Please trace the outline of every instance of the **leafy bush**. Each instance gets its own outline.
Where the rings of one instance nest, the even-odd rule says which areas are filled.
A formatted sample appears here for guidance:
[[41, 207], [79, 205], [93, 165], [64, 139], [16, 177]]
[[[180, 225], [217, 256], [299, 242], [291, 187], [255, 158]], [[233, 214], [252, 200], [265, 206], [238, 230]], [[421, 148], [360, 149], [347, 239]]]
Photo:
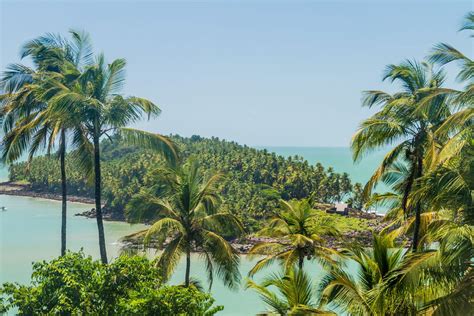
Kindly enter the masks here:
[[61, 315], [212, 315], [223, 308], [218, 306], [213, 307], [214, 300], [210, 295], [200, 292], [193, 287], [187, 288], [176, 286], [162, 286], [156, 269], [147, 258], [136, 256], [132, 257], [122, 256], [110, 264], [104, 265], [90, 257], [85, 257], [82, 252], [76, 253], [69, 252], [65, 256], [49, 261], [34, 263], [33, 268], [32, 280], [30, 285], [21, 285], [17, 283], [5, 283], [0, 290], [0, 312], [5, 312], [13, 308], [17, 308], [20, 315], [56, 314]]
[[209, 294], [199, 291], [193, 286], [188, 287], [180, 286], [164, 286], [157, 290], [143, 289], [133, 293], [130, 300], [122, 300], [119, 304], [120, 314], [125, 315], [207, 315], [213, 315], [219, 311], [223, 310], [223, 306], [213, 306], [214, 300]]

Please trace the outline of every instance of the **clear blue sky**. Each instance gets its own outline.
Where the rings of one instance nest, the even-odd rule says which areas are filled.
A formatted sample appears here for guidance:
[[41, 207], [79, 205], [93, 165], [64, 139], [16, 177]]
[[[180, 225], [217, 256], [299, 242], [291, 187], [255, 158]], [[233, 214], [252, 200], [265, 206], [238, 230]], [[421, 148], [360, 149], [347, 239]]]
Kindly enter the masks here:
[[472, 41], [465, 34], [457, 32], [463, 16], [472, 8], [472, 1], [279, 1], [215, 1], [201, 2], [103, 1], [1, 1], [1, 46], [0, 65], [3, 70], [8, 63], [18, 62], [18, 50], [22, 43], [46, 32], [66, 33], [69, 28], [84, 29], [91, 33], [96, 50], [104, 52], [109, 60], [123, 56], [128, 61], [125, 93], [148, 98], [160, 105], [163, 111], [159, 119], [139, 125], [144, 129], [169, 134], [216, 136], [252, 145], [347, 146], [358, 123], [371, 112], [360, 107], [361, 91], [367, 89], [391, 89], [379, 81], [385, 64], [401, 62], [404, 58], [424, 58], [434, 43], [448, 42], [472, 56]]

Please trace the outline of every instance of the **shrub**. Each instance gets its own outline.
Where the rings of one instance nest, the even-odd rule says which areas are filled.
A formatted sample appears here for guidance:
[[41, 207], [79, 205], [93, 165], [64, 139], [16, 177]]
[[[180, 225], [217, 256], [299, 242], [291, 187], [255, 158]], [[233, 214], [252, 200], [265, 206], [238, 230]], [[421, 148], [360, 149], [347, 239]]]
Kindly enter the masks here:
[[21, 285], [17, 283], [5, 283], [0, 289], [0, 312], [5, 312], [13, 308], [17, 308], [20, 315], [44, 315], [48, 314], [63, 315], [212, 315], [223, 308], [219, 306], [213, 306], [214, 300], [210, 295], [200, 292], [194, 287], [186, 288], [178, 286], [165, 286], [161, 284], [157, 270], [149, 260], [143, 257], [135, 256], [131, 257], [122, 256], [106, 266], [85, 256], [82, 252], [77, 253], [69, 252], [64, 256], [57, 258], [49, 262], [34, 262], [31, 285]]

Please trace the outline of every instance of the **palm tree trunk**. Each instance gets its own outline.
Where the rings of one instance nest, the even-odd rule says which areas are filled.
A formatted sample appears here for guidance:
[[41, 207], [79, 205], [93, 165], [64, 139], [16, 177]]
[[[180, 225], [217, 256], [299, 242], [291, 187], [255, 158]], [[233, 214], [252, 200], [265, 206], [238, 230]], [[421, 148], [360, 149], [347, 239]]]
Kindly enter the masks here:
[[[407, 185], [405, 186], [403, 195], [402, 200], [402, 208], [404, 215], [405, 219], [409, 218], [408, 217], [407, 205], [408, 201], [408, 197], [411, 191], [414, 180], [415, 170], [412, 170], [408, 179], [407, 180]], [[415, 169], [415, 167], [412, 168]]]
[[304, 260], [304, 256], [300, 251], [298, 261], [298, 266], [300, 270], [303, 268]]
[[[421, 216], [421, 206], [420, 201], [418, 201], [416, 206], [415, 213], [415, 219], [413, 237], [412, 251], [415, 252], [417, 251], [420, 237], [419, 234], [420, 234]], [[422, 175], [423, 163], [423, 159], [420, 155], [417, 160], [417, 171], [416, 178], [419, 179]]]
[[60, 149], [60, 162], [61, 180], [62, 202], [61, 227], [61, 256], [64, 256], [66, 252], [66, 231], [67, 209], [67, 183], [65, 166], [66, 144], [66, 139], [65, 130], [63, 129], [61, 130]]
[[95, 182], [95, 205], [97, 225], [98, 226], [99, 246], [100, 254], [102, 263], [106, 264], [108, 262], [107, 257], [104, 231], [102, 210], [101, 207], [101, 178], [100, 155], [100, 149], [99, 134], [97, 129], [94, 134], [93, 140], [94, 150], [94, 160]]
[[190, 273], [191, 259], [191, 255], [189, 247], [188, 248], [186, 251], [186, 264], [185, 281], [185, 286], [188, 287], [189, 287], [190, 281]]
[[406, 220], [409, 216], [407, 208], [409, 194], [410, 194], [415, 180], [417, 169], [417, 160], [415, 159], [411, 162], [412, 166], [412, 167], [409, 175], [407, 181], [406, 186], [405, 186], [402, 199], [401, 204], [404, 215], [404, 217]]

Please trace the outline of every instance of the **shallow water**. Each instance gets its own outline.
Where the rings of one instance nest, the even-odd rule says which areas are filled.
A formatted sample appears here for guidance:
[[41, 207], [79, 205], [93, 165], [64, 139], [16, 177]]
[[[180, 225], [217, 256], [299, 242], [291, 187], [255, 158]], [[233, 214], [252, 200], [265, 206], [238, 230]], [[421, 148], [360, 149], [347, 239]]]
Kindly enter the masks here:
[[[0, 195], [0, 205], [7, 207], [7, 211], [0, 212], [0, 282], [11, 281], [25, 282], [29, 280], [31, 269], [31, 262], [50, 259], [59, 255], [60, 247], [61, 203], [57, 201], [25, 197], [17, 197]], [[91, 205], [76, 203], [68, 203], [67, 237], [68, 249], [77, 251], [83, 248], [86, 253], [98, 258], [97, 229], [95, 220], [72, 215], [91, 208]], [[118, 222], [105, 222], [107, 249], [110, 256], [116, 256], [120, 247], [117, 241], [121, 237], [142, 228], [142, 225], [134, 225]]]
[[[0, 204], [7, 207], [7, 211], [0, 213], [0, 283], [10, 281], [25, 283], [29, 282], [31, 273], [31, 263], [40, 260], [46, 260], [59, 256], [60, 246], [60, 202], [34, 198], [6, 196], [0, 195]], [[77, 251], [82, 248], [86, 254], [99, 258], [97, 231], [95, 219], [74, 216], [72, 214], [88, 209], [91, 205], [75, 203], [69, 203], [68, 230], [68, 249]], [[239, 289], [234, 291], [228, 289], [216, 278], [213, 285], [212, 292], [217, 304], [226, 306], [221, 315], [252, 315], [266, 308], [259, 299], [257, 295], [250, 290]], [[104, 224], [106, 233], [107, 251], [110, 258], [116, 257], [120, 249], [119, 238], [143, 228], [143, 225], [132, 225], [121, 222], [112, 222], [106, 221]], [[205, 267], [203, 262], [198, 254], [193, 254], [192, 258], [191, 275], [201, 281], [207, 289]], [[245, 277], [255, 261], [249, 260], [246, 256], [242, 256], [241, 264], [242, 286], [245, 282]], [[181, 284], [184, 279], [184, 257], [171, 280], [171, 284]], [[310, 264], [307, 269], [316, 277], [320, 274], [320, 270], [316, 264]], [[278, 271], [277, 267], [263, 271], [262, 276], [272, 271]]]

